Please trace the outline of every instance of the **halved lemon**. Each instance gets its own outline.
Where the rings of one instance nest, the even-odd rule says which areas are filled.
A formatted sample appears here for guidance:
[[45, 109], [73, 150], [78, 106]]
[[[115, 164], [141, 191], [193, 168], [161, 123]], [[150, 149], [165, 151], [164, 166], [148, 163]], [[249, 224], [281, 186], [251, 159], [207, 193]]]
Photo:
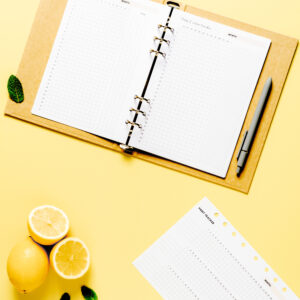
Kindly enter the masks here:
[[60, 209], [50, 205], [45, 205], [37, 207], [30, 212], [28, 219], [28, 226], [29, 232], [32, 238], [38, 243], [42, 245], [52, 245], [56, 243], [66, 236], [69, 230], [69, 222], [68, 218], [64, 212]]
[[70, 237], [61, 241], [54, 246], [50, 254], [50, 261], [51, 265], [58, 275], [65, 279], [77, 279], [81, 277], [88, 271], [90, 264], [90, 255], [87, 247], [81, 240], [77, 238]]

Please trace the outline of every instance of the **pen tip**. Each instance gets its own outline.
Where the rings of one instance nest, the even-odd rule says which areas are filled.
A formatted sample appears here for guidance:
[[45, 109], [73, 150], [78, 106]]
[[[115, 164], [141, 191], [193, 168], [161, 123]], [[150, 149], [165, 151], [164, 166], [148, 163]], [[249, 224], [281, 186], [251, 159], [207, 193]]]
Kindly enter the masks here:
[[237, 169], [236, 173], [237, 177], [240, 177], [241, 172], [241, 168], [239, 167], [237, 167]]

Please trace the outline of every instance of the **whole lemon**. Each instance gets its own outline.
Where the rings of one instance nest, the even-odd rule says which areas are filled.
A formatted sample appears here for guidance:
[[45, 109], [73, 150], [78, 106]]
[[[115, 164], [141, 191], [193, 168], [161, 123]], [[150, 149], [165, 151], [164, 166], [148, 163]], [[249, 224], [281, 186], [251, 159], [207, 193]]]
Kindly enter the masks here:
[[37, 244], [29, 237], [14, 246], [9, 255], [7, 263], [7, 271], [9, 279], [18, 291], [23, 294], [28, 293], [39, 287], [44, 281], [47, 275], [49, 267], [49, 262], [48, 257], [46, 251], [42, 247]]

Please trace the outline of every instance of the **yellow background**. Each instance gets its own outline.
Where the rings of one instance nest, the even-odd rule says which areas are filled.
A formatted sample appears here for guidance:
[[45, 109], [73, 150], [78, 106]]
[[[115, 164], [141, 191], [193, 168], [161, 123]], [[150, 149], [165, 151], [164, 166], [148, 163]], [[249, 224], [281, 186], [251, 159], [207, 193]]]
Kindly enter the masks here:
[[[39, 0], [0, 0], [0, 201], [0, 299], [56, 300], [65, 292], [69, 292], [73, 299], [80, 299], [80, 284], [87, 284], [96, 290], [102, 300], [155, 300], [162, 299], [130, 263], [138, 256], [197, 202], [205, 195], [215, 204], [298, 296], [300, 296], [300, 192], [300, 159], [299, 155], [300, 109], [300, 58], [296, 54], [250, 191], [247, 195], [135, 159], [131, 159], [116, 153], [7, 117], [3, 115], [7, 94], [6, 85], [9, 75], [16, 73], [38, 4]], [[84, 240], [91, 251], [92, 268], [86, 277], [76, 282], [67, 282], [58, 278], [51, 269], [46, 283], [34, 293], [24, 296], [18, 295], [11, 286], [6, 274], [6, 259], [12, 246], [27, 235], [26, 218], [31, 209], [42, 204], [51, 204], [60, 207], [68, 214], [71, 224], [71, 234]], [[189, 0], [185, 3], [300, 39], [300, 0], [254, 0], [248, 1], [226, 0]]]

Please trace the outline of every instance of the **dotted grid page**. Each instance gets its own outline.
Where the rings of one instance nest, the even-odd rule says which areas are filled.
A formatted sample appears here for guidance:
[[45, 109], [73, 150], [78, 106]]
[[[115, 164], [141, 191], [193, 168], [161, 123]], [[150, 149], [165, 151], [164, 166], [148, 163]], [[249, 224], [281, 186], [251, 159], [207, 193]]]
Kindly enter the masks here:
[[128, 134], [128, 127], [125, 123], [130, 114], [129, 110], [134, 101], [134, 95], [141, 89], [145, 82], [145, 77], [149, 69], [149, 50], [153, 41], [153, 36], [159, 21], [168, 17], [169, 9], [162, 5], [143, 0], [122, 1], [118, 0], [69, 0], [37, 96], [32, 110], [33, 114], [46, 118], [119, 142], [124, 142]]
[[146, 96], [151, 100], [151, 108], [139, 139], [134, 140], [133, 146], [142, 150], [224, 178], [226, 174], [254, 91], [264, 63], [271, 41], [267, 39], [198, 17], [181, 11], [175, 10], [170, 23], [174, 30], [174, 35], [169, 47], [166, 51], [166, 60], [161, 59], [155, 68]]
[[269, 266], [207, 198], [204, 198], [134, 262], [135, 266], [165, 300], [294, 300], [299, 299]]

